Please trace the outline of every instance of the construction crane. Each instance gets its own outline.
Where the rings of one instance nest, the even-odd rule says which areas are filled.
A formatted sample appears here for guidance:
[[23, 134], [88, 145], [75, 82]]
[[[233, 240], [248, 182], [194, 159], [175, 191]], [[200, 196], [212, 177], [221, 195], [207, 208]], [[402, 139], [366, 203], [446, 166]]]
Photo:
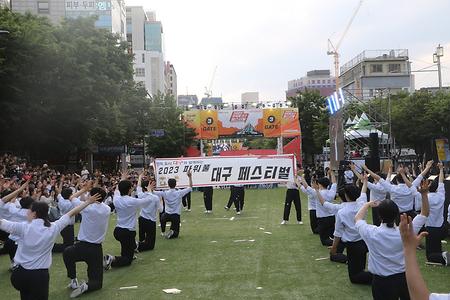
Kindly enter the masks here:
[[205, 86], [205, 91], [204, 95], [208, 98], [210, 98], [212, 95], [212, 87], [215, 76], [217, 69], [218, 66], [216, 65], [214, 69], [208, 86], [206, 88]]
[[339, 51], [341, 44], [347, 33], [357, 14], [361, 6], [362, 6], [363, 0], [360, 0], [343, 33], [335, 47], [329, 38], [328, 41], [328, 48], [327, 55], [331, 55], [334, 56], [335, 76], [336, 87], [336, 91], [338, 91], [340, 87], [339, 74]]

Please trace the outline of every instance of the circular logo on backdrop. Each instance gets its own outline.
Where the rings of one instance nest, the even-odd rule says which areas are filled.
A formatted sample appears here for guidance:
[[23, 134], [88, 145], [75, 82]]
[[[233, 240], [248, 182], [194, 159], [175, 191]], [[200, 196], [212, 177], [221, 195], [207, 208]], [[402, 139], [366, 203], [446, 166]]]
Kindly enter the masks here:
[[206, 120], [207, 125], [212, 125], [213, 123], [213, 118], [212, 117], [208, 117]]
[[275, 121], [275, 117], [271, 115], [271, 117], [270, 115], [267, 119], [269, 123], [274, 123]]

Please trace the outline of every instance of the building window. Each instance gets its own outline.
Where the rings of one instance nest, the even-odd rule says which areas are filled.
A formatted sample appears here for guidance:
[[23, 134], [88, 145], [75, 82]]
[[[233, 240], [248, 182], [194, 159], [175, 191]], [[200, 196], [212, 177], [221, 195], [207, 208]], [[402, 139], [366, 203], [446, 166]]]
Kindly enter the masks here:
[[401, 68], [400, 64], [389, 64], [389, 73], [400, 73], [401, 69]]
[[381, 64], [372, 64], [370, 65], [371, 73], [382, 73], [383, 71], [383, 65]]
[[145, 77], [145, 68], [136, 68], [135, 72], [135, 76], [138, 77]]
[[311, 80], [313, 81], [310, 83], [315, 84], [315, 80]]
[[47, 14], [49, 14], [49, 2], [47, 1], [39, 1], [37, 4], [38, 9], [38, 13]]
[[328, 79], [327, 82], [329, 84], [331, 84], [331, 80]]
[[145, 54], [143, 53], [141, 54], [142, 58], [142, 63], [145, 63]]
[[322, 80], [322, 84], [325, 84], [327, 82], [324, 80]]

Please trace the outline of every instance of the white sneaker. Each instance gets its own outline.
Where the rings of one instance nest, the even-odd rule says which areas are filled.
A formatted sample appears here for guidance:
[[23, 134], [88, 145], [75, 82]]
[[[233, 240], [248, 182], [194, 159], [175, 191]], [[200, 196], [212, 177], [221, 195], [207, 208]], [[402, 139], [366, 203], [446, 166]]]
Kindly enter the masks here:
[[70, 298], [74, 298], [79, 296], [80, 295], [84, 293], [88, 290], [88, 284], [87, 286], [86, 282], [82, 282], [79, 286], [79, 287], [74, 290], [70, 295]]
[[138, 251], [139, 246], [139, 242], [137, 241], [135, 241], [136, 247], [134, 250], [135, 253], [139, 253], [139, 249]]
[[239, 211], [235, 213], [238, 215], [240, 215], [242, 213]]
[[302, 221], [298, 221], [297, 224], [302, 225], [303, 225], [303, 222]]
[[186, 207], [184, 207], [184, 211], [188, 211], [188, 208]]
[[225, 211], [226, 210], [229, 210], [230, 208], [226, 206], [224, 206]]
[[169, 230], [169, 232], [165, 235], [166, 239], [169, 239], [173, 236], [174, 232], [173, 230]]
[[283, 225], [287, 224], [288, 221], [284, 220], [281, 222], [281, 225]]
[[76, 279], [71, 279], [70, 283], [68, 284], [67, 288], [74, 290], [78, 288], [79, 286], [78, 280], [75, 278]]
[[187, 209], [188, 212], [191, 212], [191, 209]]
[[113, 261], [113, 256], [108, 254], [104, 256], [103, 261], [103, 266], [105, 271], [109, 270], [111, 267], [111, 265]]
[[165, 236], [165, 232], [161, 232], [161, 236]]
[[445, 262], [445, 265], [448, 266], [450, 265], [450, 254], [446, 251], [444, 252], [442, 252], [442, 256]]

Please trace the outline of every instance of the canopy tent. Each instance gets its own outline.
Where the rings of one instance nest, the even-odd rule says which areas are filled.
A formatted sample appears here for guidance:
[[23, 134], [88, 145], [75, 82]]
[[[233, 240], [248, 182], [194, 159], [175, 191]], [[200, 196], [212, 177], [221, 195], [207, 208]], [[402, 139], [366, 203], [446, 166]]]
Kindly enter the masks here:
[[379, 141], [382, 144], [387, 144], [389, 140], [388, 134], [384, 133], [379, 130], [375, 129], [349, 129], [344, 132], [344, 136], [346, 140], [364, 139], [368, 139], [370, 137], [370, 133], [375, 133], [375, 131], [378, 135]]

